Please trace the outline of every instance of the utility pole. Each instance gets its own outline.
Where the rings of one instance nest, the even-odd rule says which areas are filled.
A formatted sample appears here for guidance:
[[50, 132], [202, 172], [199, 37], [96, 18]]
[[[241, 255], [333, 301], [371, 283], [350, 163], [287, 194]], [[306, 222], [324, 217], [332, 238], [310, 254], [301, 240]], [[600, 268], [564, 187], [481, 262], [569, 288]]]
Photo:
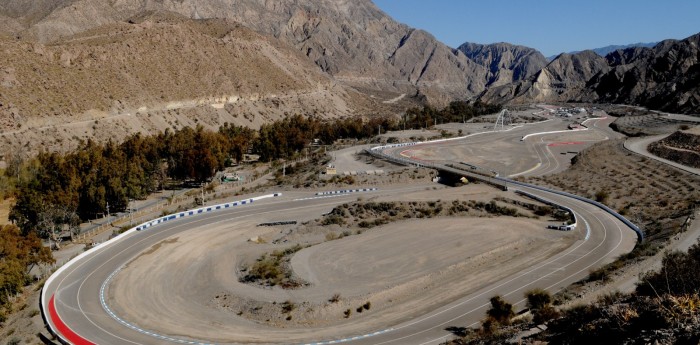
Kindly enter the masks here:
[[108, 221], [110, 217], [109, 208], [109, 203], [107, 200], [106, 206], [107, 216]]
[[132, 200], [130, 198], [128, 204], [129, 210], [130, 226], [134, 225], [133, 224], [133, 219], [131, 203]]

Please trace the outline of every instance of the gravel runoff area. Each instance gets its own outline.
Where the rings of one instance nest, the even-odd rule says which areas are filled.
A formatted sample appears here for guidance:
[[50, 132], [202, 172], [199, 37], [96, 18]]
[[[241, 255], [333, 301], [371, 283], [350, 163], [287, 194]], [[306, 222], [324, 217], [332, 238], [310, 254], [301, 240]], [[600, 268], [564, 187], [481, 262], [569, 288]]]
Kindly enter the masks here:
[[[240, 266], [275, 248], [285, 248], [271, 244], [285, 229], [255, 226], [260, 222], [283, 219], [311, 220], [327, 210], [292, 209], [271, 215], [259, 215], [257, 219], [225, 222], [213, 227], [196, 229], [161, 242], [142, 253], [117, 274], [108, 290], [110, 304], [116, 313], [144, 328], [167, 334], [225, 342], [280, 341], [291, 335], [312, 332], [320, 338], [345, 333], [350, 334], [370, 328], [376, 329], [410, 319], [478, 289], [486, 282], [505, 277], [541, 261], [570, 246], [581, 234], [577, 232], [559, 232], [546, 229], [546, 220], [505, 217], [483, 218], [442, 218], [396, 222], [341, 239], [327, 242], [301, 250], [292, 257], [291, 264], [296, 274], [311, 285], [298, 289], [264, 288], [239, 282]], [[379, 197], [378, 201], [451, 200], [489, 200], [504, 193], [483, 185], [475, 185], [459, 188], [437, 189], [427, 186], [410, 193]], [[268, 314], [253, 318], [246, 314], [250, 305], [260, 305], [256, 312]], [[153, 310], [179, 318], [153, 318]], [[292, 311], [285, 315], [273, 305], [287, 305]], [[370, 301], [372, 306], [361, 313], [354, 310]], [[268, 239], [262, 243], [250, 242], [251, 237]], [[352, 310], [352, 315], [345, 319], [344, 310]], [[330, 302], [337, 293], [338, 301]]]

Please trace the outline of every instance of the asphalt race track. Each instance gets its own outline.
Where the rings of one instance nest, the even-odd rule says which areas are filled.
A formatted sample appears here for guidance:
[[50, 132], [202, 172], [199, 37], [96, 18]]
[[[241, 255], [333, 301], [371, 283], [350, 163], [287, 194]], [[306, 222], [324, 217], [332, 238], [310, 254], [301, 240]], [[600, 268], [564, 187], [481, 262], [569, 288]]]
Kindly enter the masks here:
[[[143, 230], [129, 232], [117, 241], [113, 241], [74, 260], [69, 266], [53, 275], [44, 287], [41, 300], [43, 313], [51, 329], [58, 333], [62, 339], [78, 344], [208, 344], [207, 339], [190, 339], [181, 335], [156, 334], [153, 330], [138, 329], [128, 320], [121, 320], [118, 315], [111, 315], [109, 307], [102, 297], [111, 277], [126, 263], [152, 246], [178, 233], [193, 231], [233, 219], [252, 218], [293, 208], [319, 210], [319, 215], [336, 205], [356, 199], [357, 195], [350, 194], [331, 197], [317, 197], [310, 191], [304, 195], [284, 196], [265, 199], [244, 205], [216, 210], [210, 213], [171, 220]], [[637, 239], [636, 234], [619, 220], [596, 206], [571, 198], [525, 187], [516, 188], [568, 207], [577, 214], [579, 238], [571, 247], [527, 270], [498, 281], [488, 282], [477, 292], [448, 304], [421, 317], [398, 324], [386, 329], [367, 329], [366, 333], [354, 335], [340, 334], [334, 339], [314, 339], [314, 334], [305, 334], [303, 341], [291, 343], [331, 344], [339, 342], [357, 344], [436, 344], [452, 336], [445, 328], [477, 325], [484, 314], [490, 297], [499, 294], [516, 304], [516, 308], [524, 306], [524, 292], [536, 287], [555, 292], [587, 276], [591, 269], [613, 260], [618, 256], [633, 249]], [[539, 132], [536, 126], [527, 126], [507, 132], [484, 134], [461, 141], [449, 142], [445, 145], [468, 145], [471, 140], [508, 141], [515, 145], [524, 134]], [[546, 143], [539, 138], [534, 138], [525, 144], [540, 157], [540, 165], [529, 172], [535, 174], [556, 171], [560, 168], [554, 163], [559, 157], [543, 147]], [[400, 155], [406, 148], [386, 149], [387, 154]], [[421, 149], [440, 148], [442, 144], [415, 145]], [[402, 193], [400, 189], [375, 191], [371, 193]], [[271, 331], [281, 334], [292, 331], [280, 329]], [[508, 175], [516, 174], [522, 171], [507, 171]], [[297, 329], [294, 340], [300, 336]]]

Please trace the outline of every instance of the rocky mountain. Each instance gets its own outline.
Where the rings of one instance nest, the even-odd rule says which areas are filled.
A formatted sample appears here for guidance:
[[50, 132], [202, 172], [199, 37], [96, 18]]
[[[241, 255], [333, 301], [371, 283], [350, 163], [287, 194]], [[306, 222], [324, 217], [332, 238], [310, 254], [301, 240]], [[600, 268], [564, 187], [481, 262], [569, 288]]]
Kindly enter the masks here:
[[[104, 137], [129, 130], [151, 131], [203, 122], [212, 127], [228, 122], [254, 126], [293, 113], [317, 114], [327, 116], [397, 113], [409, 106], [424, 102], [439, 106], [457, 99], [472, 99], [487, 88], [519, 80], [530, 75], [543, 64], [541, 54], [529, 48], [504, 44], [482, 46], [464, 45], [461, 50], [447, 47], [428, 33], [396, 22], [368, 0], [117, 0], [0, 0], [0, 35], [4, 49], [0, 54], [5, 62], [0, 69], [0, 141], [9, 142], [22, 139], [46, 141], [50, 137], [40, 131], [63, 125], [54, 141], [70, 138]], [[135, 116], [129, 120], [134, 126], [116, 126], [126, 116]], [[159, 120], [145, 120], [155, 115]], [[52, 147], [58, 143], [44, 143]]]
[[226, 122], [253, 127], [294, 113], [317, 114], [336, 116], [381, 111], [381, 101], [374, 105], [369, 97], [338, 84], [297, 50], [274, 38], [262, 35], [229, 20], [219, 19], [193, 21], [169, 12], [146, 13], [127, 22], [104, 25], [50, 45], [0, 36], [0, 128], [0, 145], [4, 148], [31, 142], [34, 148], [66, 148], [74, 138], [117, 139], [134, 132], [151, 132], [175, 127], [203, 125], [214, 129]]
[[548, 63], [545, 57], [537, 50], [527, 47], [505, 43], [485, 44], [487, 45], [466, 42], [457, 48], [472, 60], [488, 69], [487, 81], [486, 83], [487, 87], [494, 87], [526, 79], [545, 67]]
[[[610, 45], [600, 48], [588, 49], [593, 51], [597, 54], [605, 58], [608, 54], [617, 50], [623, 50], [629, 48], [652, 48], [660, 42], [640, 43], [636, 43], [624, 45]], [[551, 61], [559, 55], [548, 56], [546, 60]], [[581, 51], [573, 51], [568, 54], [575, 54]]]
[[690, 113], [700, 114], [700, 33], [682, 40], [669, 40], [661, 42], [653, 48], [631, 48], [616, 51], [608, 55], [607, 60], [611, 68], [608, 72], [599, 75], [589, 81], [590, 98], [596, 101], [642, 105], [647, 107], [671, 112]]
[[599, 73], [607, 72], [610, 68], [606, 59], [589, 50], [574, 54], [561, 54], [546, 66], [527, 79], [502, 86], [490, 88], [481, 95], [481, 99], [489, 102], [506, 103], [524, 103], [548, 101], [554, 101], [561, 102], [580, 97], [581, 93], [585, 91], [588, 81]]
[[429, 34], [396, 22], [380, 10], [369, 0], [282, 0], [278, 1], [258, 0], [122, 0], [118, 1], [106, 0], [3, 0], [0, 6], [0, 15], [11, 18], [22, 25], [22, 30], [14, 30], [11, 34], [44, 42], [55, 42], [96, 27], [126, 21], [144, 11], [171, 11], [192, 19], [223, 18], [235, 21], [262, 34], [280, 39], [299, 50], [324, 71], [348, 84], [412, 94], [425, 94], [432, 102], [443, 103], [456, 98], [467, 98], [483, 90], [487, 71], [460, 52], [441, 43]]
[[492, 88], [484, 92], [480, 97], [484, 101], [502, 103], [526, 103], [536, 101], [565, 102], [569, 101], [615, 103], [640, 105], [653, 109], [682, 113], [700, 114], [700, 33], [682, 40], [668, 40], [660, 42], [652, 48], [636, 47], [613, 51], [604, 58], [589, 50], [575, 54], [561, 54], [542, 70], [526, 80]]

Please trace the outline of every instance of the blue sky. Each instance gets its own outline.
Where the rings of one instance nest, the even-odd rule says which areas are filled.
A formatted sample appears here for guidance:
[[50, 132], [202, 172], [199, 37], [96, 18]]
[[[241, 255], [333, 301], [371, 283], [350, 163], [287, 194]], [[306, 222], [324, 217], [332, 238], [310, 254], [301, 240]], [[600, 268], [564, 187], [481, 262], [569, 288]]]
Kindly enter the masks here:
[[498, 1], [446, 0], [374, 0], [375, 4], [395, 19], [410, 26], [426, 30], [448, 45], [455, 47], [466, 41], [480, 43], [508, 42], [536, 48], [546, 56], [554, 55], [563, 52], [603, 47], [608, 45], [658, 41], [669, 38], [681, 39], [700, 32], [700, 0], [635, 0], [502, 0]]

